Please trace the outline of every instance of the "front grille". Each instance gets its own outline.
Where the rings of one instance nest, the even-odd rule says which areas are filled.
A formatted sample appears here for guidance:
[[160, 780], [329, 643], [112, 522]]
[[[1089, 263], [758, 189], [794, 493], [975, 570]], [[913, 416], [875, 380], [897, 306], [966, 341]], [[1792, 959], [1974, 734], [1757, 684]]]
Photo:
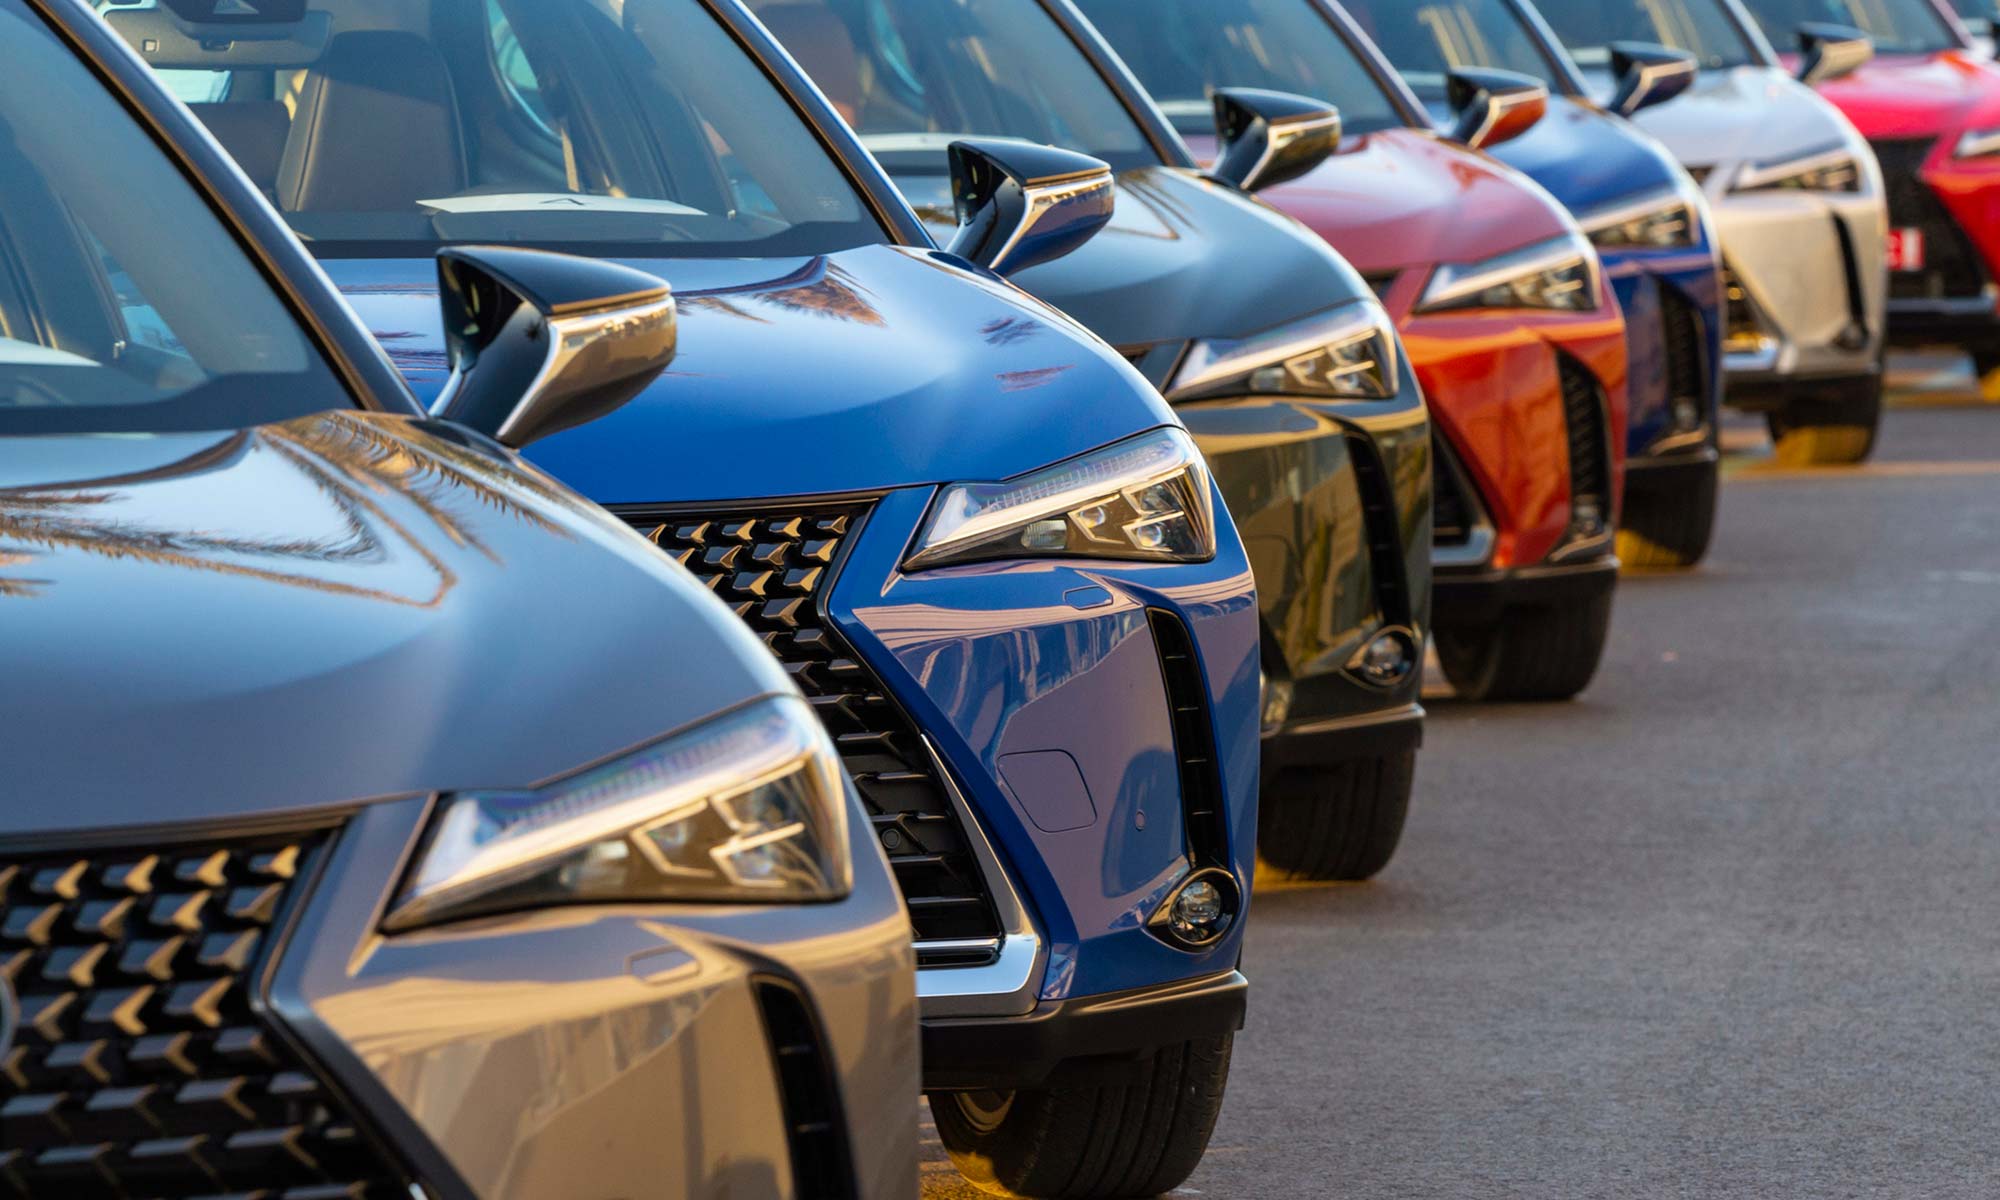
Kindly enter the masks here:
[[408, 1186], [361, 1135], [341, 1104], [252, 1010], [258, 968], [292, 882], [311, 856], [317, 839], [280, 838], [0, 859], [0, 969], [20, 1001], [20, 1026], [0, 1071], [0, 1193], [41, 1198], [173, 1198], [238, 1193], [286, 1199], [408, 1196]]
[[834, 1073], [819, 1026], [805, 996], [792, 983], [760, 977], [755, 988], [773, 1058], [786, 1127], [794, 1196], [799, 1200], [854, 1200], [855, 1178]]
[[1434, 430], [1432, 437], [1433, 459], [1433, 546], [1464, 546], [1471, 540], [1477, 519], [1477, 511], [1467, 490], [1470, 486], [1456, 457], [1443, 435]]
[[1603, 398], [1592, 374], [1581, 364], [1561, 353], [1557, 354], [1569, 451], [1573, 532], [1589, 537], [1601, 533], [1610, 519], [1611, 475], [1609, 446]]
[[1706, 412], [1707, 394], [1705, 365], [1707, 354], [1701, 316], [1685, 296], [1673, 288], [1662, 286], [1661, 302], [1670, 412], [1678, 412], [1683, 404], [1692, 403], [1697, 412]]
[[1925, 140], [1894, 140], [1872, 143], [1883, 170], [1891, 226], [1920, 230], [1925, 246], [1924, 270], [1892, 272], [1890, 286], [1893, 299], [1947, 299], [1980, 297], [1988, 281], [1976, 248], [1930, 186], [1921, 179], [1921, 169], [1934, 144]]
[[827, 621], [820, 603], [844, 545], [866, 515], [866, 503], [794, 509], [634, 510], [619, 514], [724, 599], [778, 657], [826, 725], [856, 785], [901, 887], [919, 942], [999, 938], [1000, 927], [979, 866], [934, 763], [916, 727]]

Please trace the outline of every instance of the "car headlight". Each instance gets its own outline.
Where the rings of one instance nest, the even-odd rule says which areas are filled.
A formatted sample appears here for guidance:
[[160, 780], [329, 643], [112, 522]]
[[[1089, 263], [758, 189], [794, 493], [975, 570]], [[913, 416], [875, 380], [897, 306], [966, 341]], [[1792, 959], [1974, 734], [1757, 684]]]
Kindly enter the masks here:
[[1661, 249], [1690, 248], [1695, 245], [1701, 222], [1699, 200], [1686, 194], [1681, 187], [1670, 187], [1607, 205], [1580, 215], [1579, 222], [1594, 245], [1602, 249]]
[[1737, 192], [1782, 190], [1842, 193], [1861, 191], [1861, 168], [1851, 153], [1843, 146], [1768, 164], [1746, 163], [1740, 168], [1731, 188]]
[[1956, 144], [1954, 154], [1956, 158], [1965, 159], [1992, 157], [2000, 154], [2000, 129], [1986, 129], [1982, 130], [1969, 130], [1963, 133]]
[[1199, 451], [1182, 428], [1163, 428], [1002, 483], [957, 483], [942, 490], [904, 568], [910, 570], [977, 561], [1040, 557], [1087, 557], [1148, 561], [1207, 561], [1216, 555], [1216, 534], [1208, 469]]
[[1168, 392], [1176, 402], [1218, 395], [1291, 395], [1311, 398], [1376, 400], [1393, 398], [1398, 392], [1398, 343], [1391, 321], [1377, 300], [1363, 299], [1247, 338], [1202, 340], [1189, 350]]
[[837, 900], [851, 889], [844, 772], [823, 726], [802, 699], [784, 695], [755, 702], [634, 752], [529, 791], [465, 792], [442, 797], [425, 844], [385, 923], [392, 931], [489, 912], [584, 902], [790, 902]]
[[1595, 311], [1600, 305], [1600, 264], [1593, 246], [1579, 234], [1569, 234], [1472, 264], [1443, 264], [1436, 268], [1417, 307], [1418, 313], [1480, 309], [1536, 309], [1576, 312]]

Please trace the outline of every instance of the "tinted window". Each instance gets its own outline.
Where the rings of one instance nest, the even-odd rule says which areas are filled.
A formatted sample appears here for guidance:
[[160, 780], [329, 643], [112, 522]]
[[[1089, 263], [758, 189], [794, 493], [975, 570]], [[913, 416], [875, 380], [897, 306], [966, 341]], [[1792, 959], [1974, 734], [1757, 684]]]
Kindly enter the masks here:
[[1556, 77], [1534, 38], [1507, 0], [1442, 0], [1413, 3], [1409, 0], [1346, 0], [1345, 7], [1425, 102], [1443, 100], [1448, 72], [1463, 67], [1496, 68], [1524, 73], [1556, 87]]
[[2000, 0], [1954, 0], [1954, 7], [1957, 14], [1968, 21], [2000, 21]]
[[0, 70], [0, 433], [129, 432], [236, 428], [351, 404], [350, 399], [257, 269], [180, 171], [79, 60], [18, 0], [0, 0], [0, 46], [7, 47], [5, 70]]
[[1745, 0], [1745, 4], [1774, 45], [1786, 51], [1798, 47], [1798, 27], [1803, 23], [1820, 22], [1851, 26], [1869, 34], [1881, 54], [1926, 54], [1959, 47], [1958, 38], [1929, 0]]
[[1340, 109], [1347, 131], [1363, 133], [1405, 124], [1405, 117], [1353, 50], [1310, 0], [1151, 0], [1082, 0], [1080, 7], [1118, 51], [1184, 134], [1212, 134], [1215, 122], [1208, 96], [1215, 87], [1254, 87], [1291, 92], [1331, 102]]
[[1657, 43], [1692, 53], [1704, 69], [1720, 69], [1761, 64], [1760, 53], [1723, 7], [1721, 0], [1536, 0], [1538, 8], [1580, 65], [1587, 67], [1605, 67], [1609, 60], [1608, 43], [1629, 40]]
[[1033, 0], [752, 0], [753, 11], [792, 53], [890, 171], [945, 170], [944, 149], [953, 138], [972, 135], [1020, 138], [1094, 154], [1121, 170], [1158, 162], [1158, 156], [1116, 93], [1056, 22]]
[[[752, 255], [820, 253], [883, 240], [884, 234], [841, 169], [775, 84], [698, 0], [313, 0], [302, 24], [270, 29], [293, 37], [278, 50], [247, 40], [190, 55], [211, 67], [206, 88], [191, 63], [155, 53], [183, 94], [215, 98], [194, 108], [319, 255], [425, 255], [444, 243], [503, 243], [601, 254]], [[108, 17], [129, 40], [144, 41], [153, 23], [201, 34], [201, 27], [151, 7], [113, 10]]]

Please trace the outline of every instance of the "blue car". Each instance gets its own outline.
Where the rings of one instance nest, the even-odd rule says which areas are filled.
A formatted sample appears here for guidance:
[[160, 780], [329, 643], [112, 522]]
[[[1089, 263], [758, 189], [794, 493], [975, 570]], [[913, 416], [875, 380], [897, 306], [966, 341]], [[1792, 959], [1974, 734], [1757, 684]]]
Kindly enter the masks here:
[[[922, 1011], [924, 1086], [974, 1128], [982, 1170], [1019, 1193], [1119, 1197], [1173, 1187], [1202, 1156], [1248, 989], [1237, 967], [1254, 854], [1258, 765], [1258, 618], [1250, 564], [1201, 456], [1161, 396], [1115, 352], [990, 269], [1019, 270], [1074, 249], [1109, 218], [1110, 173], [1100, 160], [1040, 147], [961, 140], [948, 148], [964, 227], [942, 252], [846, 127], [755, 20], [730, 0], [437, 0], [268, 2], [252, 38], [209, 0], [171, 0], [106, 18], [157, 68], [172, 71], [199, 114], [317, 256], [426, 403], [450, 413], [480, 404], [451, 366], [455, 347], [481, 329], [535, 319], [433, 261], [438, 251], [468, 242], [618, 260], [671, 282], [680, 310], [679, 354], [668, 374], [590, 424], [534, 429], [528, 459], [616, 513], [710, 585], [782, 661], [834, 736], [908, 902]], [[549, 338], [550, 361], [594, 349]], [[525, 355], [506, 367], [532, 378], [545, 360]], [[464, 317], [439, 321], [440, 287]]]
[[1623, 118], [1680, 94], [1694, 80], [1693, 58], [1655, 46], [1623, 44], [1618, 65], [1621, 87], [1607, 109], [1591, 99], [1578, 68], [1528, 0], [1343, 0], [1445, 129], [1457, 121], [1449, 80], [1454, 72], [1512, 72], [1541, 81], [1550, 91], [1547, 114], [1523, 135], [1491, 148], [1492, 155], [1528, 174], [1574, 213], [1595, 244], [1627, 318], [1629, 348], [1628, 476], [1618, 551], [1627, 565], [1666, 567], [1693, 566], [1706, 554], [1714, 526], [1718, 485], [1717, 419], [1722, 392], [1722, 340], [1726, 326], [1717, 239], [1700, 188], [1664, 147]]

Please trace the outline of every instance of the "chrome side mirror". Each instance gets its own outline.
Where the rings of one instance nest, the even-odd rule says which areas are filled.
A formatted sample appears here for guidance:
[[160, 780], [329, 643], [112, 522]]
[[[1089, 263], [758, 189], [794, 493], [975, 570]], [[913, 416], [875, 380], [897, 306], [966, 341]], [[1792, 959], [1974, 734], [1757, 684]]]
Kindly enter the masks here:
[[1609, 45], [1612, 74], [1618, 82], [1616, 93], [1608, 106], [1617, 115], [1629, 118], [1641, 110], [1664, 103], [1681, 95], [1694, 83], [1698, 72], [1698, 62], [1691, 53], [1649, 43], [1620, 41]]
[[1109, 164], [1093, 157], [1053, 147], [1000, 139], [968, 139], [953, 142], [949, 149], [952, 187], [959, 228], [948, 251], [998, 273], [1009, 274], [1070, 254], [1101, 230], [1111, 219], [1116, 198]]
[[1843, 25], [1822, 23], [1805, 23], [1798, 27], [1799, 43], [1804, 56], [1798, 78], [1808, 86], [1816, 86], [1850, 75], [1875, 57], [1873, 41], [1859, 29]]
[[530, 250], [496, 247], [453, 247], [438, 252], [437, 263], [451, 378], [433, 407], [433, 414], [468, 426], [515, 449], [609, 413], [630, 401], [671, 363], [677, 348], [677, 309], [668, 284], [654, 276], [609, 262]]
[[1312, 171], [1338, 150], [1343, 131], [1339, 111], [1325, 102], [1294, 94], [1250, 88], [1218, 88], [1213, 98], [1220, 148], [1213, 176], [1248, 193], [1298, 178]]
[[1452, 137], [1472, 149], [1486, 149], [1521, 136], [1546, 114], [1549, 91], [1543, 83], [1531, 76], [1506, 70], [1462, 68], [1448, 73], [1447, 100], [1456, 115]]

